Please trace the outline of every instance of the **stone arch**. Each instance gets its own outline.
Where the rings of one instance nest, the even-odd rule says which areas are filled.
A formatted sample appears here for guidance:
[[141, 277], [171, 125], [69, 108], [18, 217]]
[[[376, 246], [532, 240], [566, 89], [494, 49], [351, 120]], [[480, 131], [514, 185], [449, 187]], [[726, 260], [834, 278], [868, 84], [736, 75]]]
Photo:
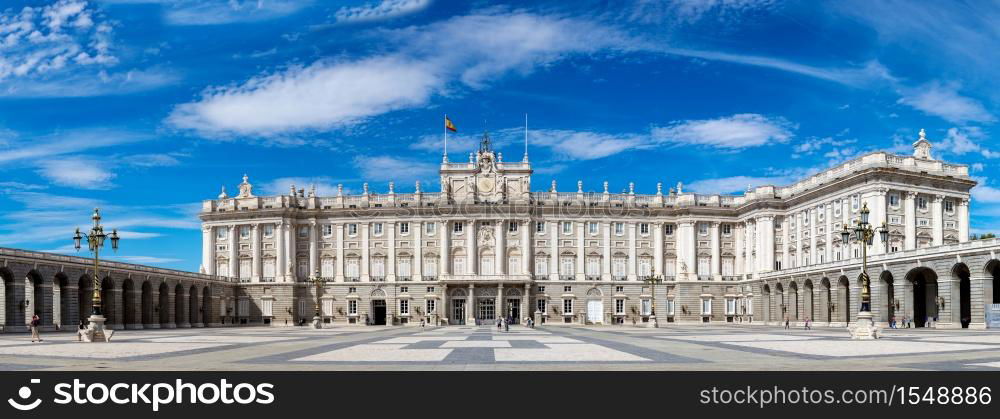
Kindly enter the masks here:
[[826, 322], [831, 323], [833, 318], [832, 293], [832, 287], [829, 278], [824, 277], [820, 280], [821, 294], [821, 301], [825, 303], [826, 309]]
[[101, 282], [101, 287], [100, 291], [101, 297], [101, 311], [106, 320], [106, 325], [113, 327], [121, 324], [121, 320], [119, 316], [119, 308], [117, 303], [114, 298], [115, 286], [113, 279], [109, 276], [105, 276]]
[[154, 311], [158, 312], [160, 327], [165, 327], [173, 323], [170, 317], [170, 309], [169, 311], [170, 303], [169, 297], [170, 289], [165, 281], [160, 283], [158, 294], [158, 303]]
[[77, 290], [79, 321], [86, 321], [89, 316], [93, 313], [93, 302], [94, 284], [93, 277], [88, 274], [83, 274], [78, 279], [78, 288]]
[[988, 277], [992, 277], [992, 304], [1000, 304], [1000, 260], [996, 259], [991, 259], [985, 266], [984, 271]]
[[523, 296], [522, 295], [522, 291], [518, 288], [505, 288], [504, 291], [504, 297], [514, 298]]
[[190, 324], [185, 319], [185, 290], [182, 284], [178, 283], [174, 288], [174, 320], [176, 327], [190, 327]]
[[25, 316], [27, 320], [31, 319], [33, 315], [39, 315], [42, 325], [52, 325], [51, 312], [49, 308], [51, 297], [46, 290], [45, 282], [41, 274], [34, 270], [30, 270], [26, 276], [25, 281], [25, 298], [26, 303], [25, 312]]
[[141, 291], [141, 321], [144, 326], [154, 324], [154, 320], [156, 320], [153, 315], [153, 307], [152, 284], [148, 279], [142, 282]]
[[386, 294], [384, 290], [380, 288], [376, 288], [378, 289], [374, 289], [370, 294], [371, 299], [384, 299], [386, 298]]
[[762, 289], [762, 294], [765, 296], [762, 300], [763, 306], [764, 304], [763, 311], [765, 317], [764, 322], [770, 322], [772, 314], [771, 312], [772, 302], [772, 295], [770, 287], [768, 284], [763, 284]]
[[850, 282], [846, 275], [841, 275], [838, 280], [838, 290], [839, 296], [837, 305], [841, 320], [847, 324], [851, 322], [851, 312], [853, 311], [851, 308], [851, 291]]
[[775, 283], [775, 293], [778, 300], [777, 308], [780, 312], [778, 314], [778, 321], [783, 322], [786, 317], [787, 313], [787, 307], [785, 299], [786, 296], [783, 284], [780, 282]]
[[[952, 280], [952, 288], [950, 293], [952, 306], [950, 310], [946, 309], [946, 313], [951, 313], [951, 319], [952, 323], [959, 322], [962, 328], [968, 328], [972, 318], [971, 309], [971, 273], [969, 268], [965, 263], [959, 262], [954, 265], [951, 270]], [[957, 306], [955, 306], [956, 302], [956, 294], [958, 298]], [[956, 313], [955, 309], [959, 309]], [[954, 317], [957, 313], [957, 318]]]
[[912, 283], [913, 292], [912, 296], [913, 302], [912, 307], [911, 318], [915, 327], [925, 327], [927, 320], [937, 317], [938, 313], [938, 290], [937, 275], [935, 271], [927, 267], [918, 267], [910, 270], [905, 276], [906, 280]]
[[15, 292], [15, 288], [12, 273], [5, 267], [0, 267], [0, 294], [0, 301], [3, 305], [3, 310], [0, 310], [0, 316], [3, 316], [2, 323], [5, 326], [12, 326], [16, 325]]
[[199, 327], [203, 326], [203, 321], [202, 308], [199, 303], [199, 292], [196, 285], [192, 284], [190, 287], [188, 296], [189, 302], [188, 309], [189, 307], [189, 321], [193, 327]]
[[798, 285], [796, 281], [791, 281], [789, 284], [789, 296], [790, 316], [792, 320], [800, 320], [799, 301], [799, 292]]
[[[886, 270], [879, 275], [879, 282], [883, 291], [884, 299], [881, 303], [885, 310], [880, 310], [880, 321], [887, 322], [891, 322], [896, 314], [896, 306], [897, 300], [893, 275], [890, 271]], [[873, 301], [873, 306], [880, 303]]]
[[202, 302], [201, 306], [202, 314], [202, 321], [206, 327], [213, 323], [215, 323], [215, 319], [212, 315], [212, 307], [214, 307], [211, 301], [212, 295], [211, 288], [206, 284], [202, 289]]
[[135, 287], [134, 282], [131, 278], [127, 278], [122, 282], [121, 299], [122, 315], [121, 319], [126, 329], [127, 328], [135, 328], [136, 323], [135, 312], [136, 303], [135, 300]]
[[467, 292], [462, 288], [455, 288], [450, 291], [449, 295], [456, 298], [461, 297], [465, 297], [467, 296]]
[[815, 321], [815, 300], [814, 285], [812, 279], [805, 279], [803, 286], [804, 296], [803, 300], [804, 314], [806, 320], [811, 321]]
[[597, 287], [593, 287], [588, 290], [586, 295], [588, 299], [599, 299], [603, 298], [603, 292]]

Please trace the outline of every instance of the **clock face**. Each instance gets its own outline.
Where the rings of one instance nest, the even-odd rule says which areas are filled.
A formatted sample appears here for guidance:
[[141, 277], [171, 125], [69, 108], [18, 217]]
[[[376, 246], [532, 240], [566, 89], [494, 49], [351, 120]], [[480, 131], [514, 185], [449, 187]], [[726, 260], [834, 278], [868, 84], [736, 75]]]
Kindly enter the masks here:
[[486, 178], [480, 178], [478, 182], [478, 187], [481, 191], [489, 193], [493, 191], [494, 187], [494, 183], [492, 179]]

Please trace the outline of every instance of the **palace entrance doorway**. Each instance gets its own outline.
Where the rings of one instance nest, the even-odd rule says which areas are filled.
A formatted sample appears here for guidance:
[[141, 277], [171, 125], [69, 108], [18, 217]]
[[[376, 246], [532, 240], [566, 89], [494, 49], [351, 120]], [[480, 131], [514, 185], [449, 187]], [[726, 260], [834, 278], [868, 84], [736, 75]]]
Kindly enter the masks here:
[[463, 324], [466, 320], [466, 301], [463, 297], [462, 299], [453, 299], [452, 302], [453, 311], [452, 314], [452, 324]]
[[512, 320], [513, 324], [520, 324], [520, 298], [511, 298], [507, 300], [506, 308], [507, 306], [507, 314]]
[[385, 300], [372, 300], [372, 318], [371, 320], [373, 325], [386, 325], [386, 304]]

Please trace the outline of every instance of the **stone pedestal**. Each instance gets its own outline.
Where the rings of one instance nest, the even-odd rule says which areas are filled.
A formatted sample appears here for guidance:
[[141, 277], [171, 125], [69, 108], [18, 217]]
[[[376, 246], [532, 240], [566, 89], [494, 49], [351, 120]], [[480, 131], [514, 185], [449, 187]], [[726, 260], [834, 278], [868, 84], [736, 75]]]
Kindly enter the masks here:
[[319, 316], [314, 316], [312, 322], [312, 327], [315, 329], [322, 329], [322, 318]]
[[533, 319], [534, 323], [536, 326], [542, 324], [542, 312], [536, 310], [533, 314]]
[[879, 338], [879, 329], [872, 320], [872, 313], [869, 311], [865, 311], [858, 314], [858, 319], [854, 326], [848, 327], [852, 339], [857, 340], [873, 340]]
[[654, 315], [649, 317], [649, 321], [646, 323], [646, 327], [649, 328], [658, 328], [658, 321], [657, 316]]
[[80, 331], [81, 340], [84, 342], [109, 342], [113, 333], [113, 331], [106, 333], [105, 328], [106, 317], [98, 315], [93, 315], [88, 318], [89, 323], [88, 327]]
[[439, 325], [439, 318], [437, 314], [432, 314], [430, 317], [430, 325], [437, 326]]

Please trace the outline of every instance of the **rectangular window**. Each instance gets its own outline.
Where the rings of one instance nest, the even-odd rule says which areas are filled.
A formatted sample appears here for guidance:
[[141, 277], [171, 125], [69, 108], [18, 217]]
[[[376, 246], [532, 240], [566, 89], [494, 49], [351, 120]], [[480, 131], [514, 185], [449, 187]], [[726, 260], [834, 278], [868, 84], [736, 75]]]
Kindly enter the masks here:
[[922, 210], [926, 210], [927, 208], [927, 202], [926, 198], [922, 197], [917, 197], [917, 205], [918, 209]]
[[425, 302], [425, 313], [429, 315], [436, 312], [436, 300], [432, 299], [426, 299]]
[[345, 276], [348, 280], [357, 280], [360, 276], [360, 259], [356, 258], [351, 258], [347, 260], [345, 271], [346, 269]]
[[641, 315], [644, 316], [649, 316], [651, 313], [651, 300], [649, 299], [642, 299], [641, 302], [640, 306], [641, 310]]
[[625, 313], [625, 300], [623, 299], [615, 299], [615, 314], [620, 315], [624, 315]]
[[734, 259], [730, 258], [722, 258], [722, 276], [734, 276]]
[[548, 259], [547, 257], [536, 257], [535, 264], [535, 275], [542, 276], [547, 275]]
[[263, 262], [263, 276], [264, 281], [273, 281], [276, 272], [275, 265], [275, 259], [265, 259]]
[[[729, 224], [723, 224], [722, 227], [722, 233], [727, 236], [731, 235], [731, 225]], [[780, 228], [780, 224], [778, 224], [779, 229]]]
[[860, 199], [858, 195], [853, 195], [851, 199], [851, 202], [852, 210], [858, 210], [860, 207]]
[[273, 237], [274, 227], [273, 225], [264, 225], [264, 230], [263, 228], [264, 236], [268, 238]]
[[727, 298], [729, 299], [726, 299], [726, 315], [735, 315], [736, 313], [736, 303], [735, 299], [731, 298]]
[[403, 300], [399, 300], [399, 306], [400, 314], [403, 315], [408, 315], [409, 313], [409, 300], [405, 299], [401, 299]]
[[572, 223], [570, 222], [562, 222], [562, 230], [563, 234], [571, 234], [572, 232]]
[[563, 292], [567, 293], [572, 292], [572, 286], [564, 286], [564, 288]]
[[241, 240], [242, 239], [248, 239], [250, 236], [250, 227], [248, 226], [241, 226], [239, 232]]
[[507, 273], [511, 275], [517, 275], [521, 273], [521, 263], [520, 256], [510, 256], [508, 259], [508, 266]]
[[402, 279], [409, 279], [411, 275], [411, 258], [402, 258], [398, 260], [397, 272], [398, 270], [397, 275]]
[[588, 257], [586, 261], [586, 265], [585, 270], [587, 277], [600, 277], [600, 258], [596, 257]]
[[423, 270], [423, 275], [426, 277], [436, 277], [438, 273], [437, 270], [437, 259], [435, 258], [424, 259]]
[[399, 222], [399, 227], [400, 233], [405, 235], [409, 233], [409, 223], [407, 222], [401, 222], [400, 224]]
[[672, 224], [669, 224], [665, 225], [665, 231], [666, 235], [672, 235], [674, 231], [674, 227]]
[[598, 223], [596, 222], [590, 222], [588, 225], [588, 230], [589, 234], [593, 235], [598, 233]]
[[573, 300], [571, 299], [564, 299], [563, 302], [563, 314], [572, 314], [573, 312]]
[[666, 315], [669, 316], [673, 316], [675, 313], [674, 307], [675, 308], [674, 300], [670, 299], [669, 299], [665, 301], [666, 307]]
[[712, 299], [703, 299], [701, 302], [701, 314], [704, 315], [711, 315], [712, 309]]
[[640, 234], [644, 235], [648, 235], [649, 233], [649, 224], [647, 223], [641, 223], [639, 224], [640, 230]]
[[218, 227], [216, 228], [217, 238], [221, 240], [225, 240], [227, 237], [228, 232], [228, 228], [226, 227]]
[[358, 313], [358, 302], [359, 301], [351, 299], [353, 300], [348, 300], [348, 315], [357, 315]]
[[436, 223], [430, 222], [426, 223], [425, 224], [425, 231], [428, 235], [432, 235], [435, 233], [436, 227]]
[[322, 227], [323, 237], [328, 237], [332, 236], [333, 232], [333, 225], [329, 224], [324, 224]]
[[546, 313], [546, 301], [548, 300], [543, 299], [539, 299], [537, 300], [536, 301], [536, 311], [543, 313], [543, 314]]
[[613, 279], [618, 280], [624, 280], [626, 276], [626, 258], [622, 257], [614, 257], [612, 263], [612, 271]]
[[542, 222], [540, 221], [535, 223], [536, 227], [536, 232], [540, 233], [544, 233], [545, 229], [545, 222]]
[[348, 234], [352, 236], [357, 235], [358, 231], [358, 225], [354, 223], [350, 223], [352, 224], [348, 224]]
[[381, 223], [373, 223], [372, 227], [373, 229], [373, 234], [377, 236], [382, 235], [383, 231], [383, 224]]
[[301, 239], [302, 238], [308, 237], [309, 233], [309, 227], [307, 226], [300, 226], [298, 229], [298, 235]]
[[239, 278], [244, 281], [249, 280], [252, 272], [251, 263], [252, 261], [249, 259], [240, 259], [239, 268]]
[[893, 207], [898, 207], [899, 203], [899, 195], [897, 194], [889, 194], [889, 205]]
[[700, 235], [707, 235], [708, 233], [708, 223], [698, 223], [698, 231]]
[[453, 260], [453, 267], [452, 274], [457, 275], [463, 275], [467, 273], [465, 267], [465, 256], [455, 256]]
[[453, 225], [453, 232], [456, 233], [461, 233], [463, 232], [464, 224], [463, 222], [454, 222]]
[[324, 278], [330, 278], [334, 277], [334, 258], [323, 258], [321, 265], [321, 276]]
[[616, 222], [615, 225], [615, 234], [620, 236], [624, 234], [624, 223], [620, 222]]
[[508, 221], [508, 232], [515, 233], [518, 231], [518, 222], [514, 221], [510, 221], [509, 223]]
[[954, 204], [952, 200], [944, 200], [944, 207], [945, 211], [950, 213], [954, 211]]
[[697, 275], [711, 275], [711, 257], [698, 257]]
[[574, 275], [575, 259], [574, 257], [562, 257], [560, 260], [560, 275], [565, 276], [570, 276]]
[[664, 275], [668, 277], [672, 277], [676, 275], [676, 259], [665, 259], [664, 271]]
[[649, 278], [652, 274], [652, 259], [644, 257], [639, 259], [638, 264], [638, 271], [639, 269], [638, 275], [642, 278]]

